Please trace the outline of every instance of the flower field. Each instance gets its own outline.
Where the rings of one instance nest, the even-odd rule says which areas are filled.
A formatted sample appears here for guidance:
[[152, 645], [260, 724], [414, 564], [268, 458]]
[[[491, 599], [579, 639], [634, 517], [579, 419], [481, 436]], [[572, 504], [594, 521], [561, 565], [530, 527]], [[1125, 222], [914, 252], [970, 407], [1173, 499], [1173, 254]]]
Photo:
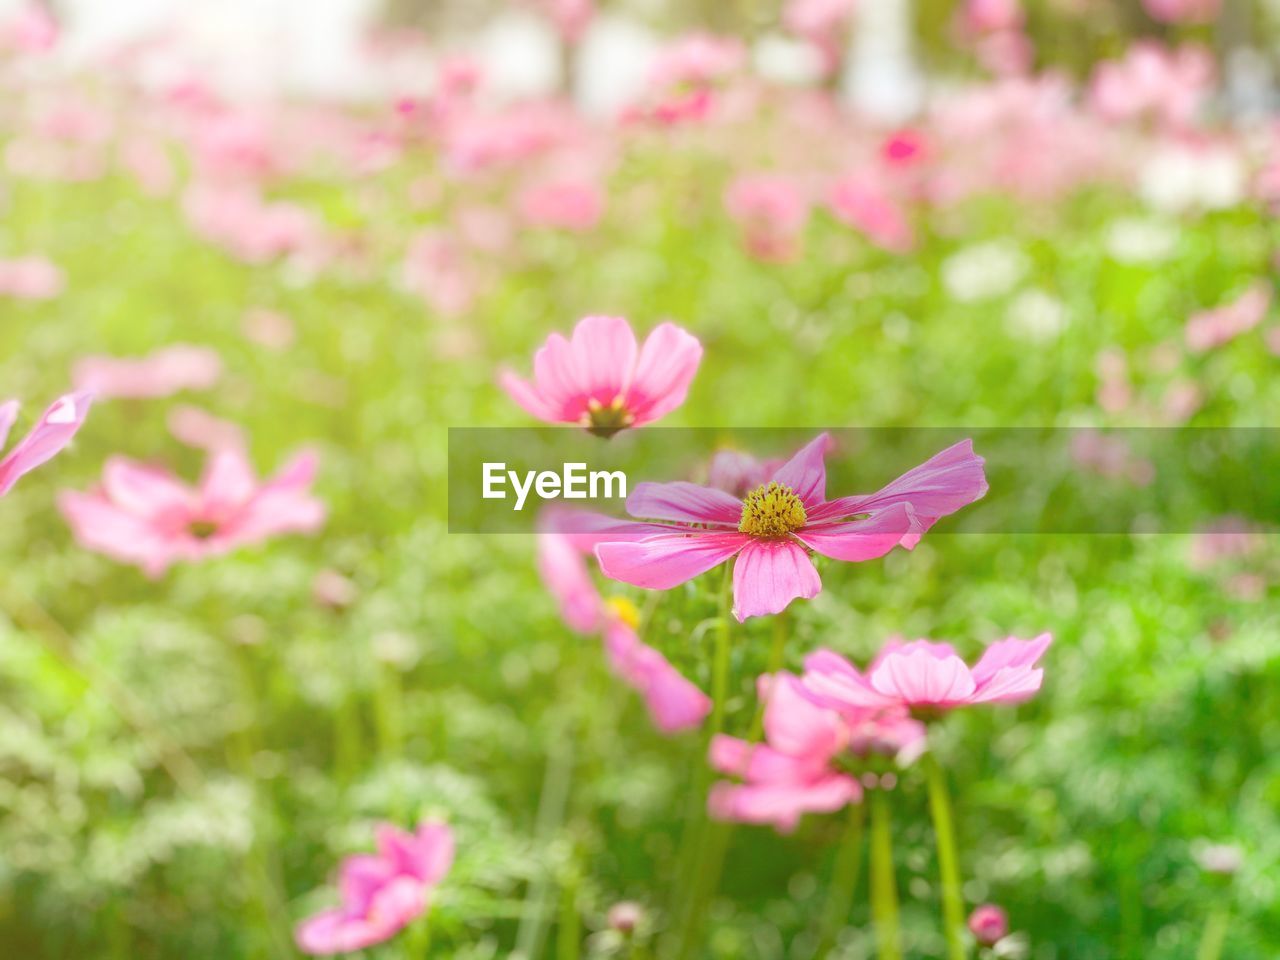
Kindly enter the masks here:
[[[759, 75], [745, 37], [699, 32], [667, 36], [642, 91], [616, 116], [580, 111], [565, 97], [513, 102], [490, 93], [483, 64], [407, 33], [380, 37], [369, 61], [389, 92], [366, 103], [224, 96], [162, 36], [71, 69], [59, 57], [58, 24], [33, 4], [0, 25], [0, 401], [0, 509], [0, 957], [252, 960], [303, 956], [673, 960], [915, 958], [1250, 960], [1280, 956], [1280, 580], [1273, 426], [1280, 409], [1280, 324], [1274, 304], [1280, 171], [1275, 119], [1229, 110], [1222, 65], [1205, 42], [1217, 3], [1148, 2], [1148, 32], [1116, 36], [1113, 54], [1071, 70], [1036, 60], [1034, 28], [1011, 2], [956, 4], [953, 44], [976, 65], [903, 122], [876, 122], [842, 106], [822, 78], [797, 86]], [[686, 474], [633, 476], [624, 510], [549, 504], [530, 533], [451, 530], [451, 427], [566, 430], [588, 455], [678, 427], [709, 437], [706, 460]], [[1004, 470], [986, 432], [1023, 429], [1061, 436], [1070, 469], [1035, 495], [1083, 506], [1056, 528], [980, 523], [1040, 465]], [[792, 2], [782, 23], [836, 70], [853, 4]], [[849, 450], [844, 429], [944, 430], [949, 438], [910, 460]], [[786, 429], [797, 442], [758, 450], [716, 443], [733, 429]], [[570, 50], [592, 19], [586, 3], [547, 4]], [[1242, 454], [1182, 465], [1200, 438]]]

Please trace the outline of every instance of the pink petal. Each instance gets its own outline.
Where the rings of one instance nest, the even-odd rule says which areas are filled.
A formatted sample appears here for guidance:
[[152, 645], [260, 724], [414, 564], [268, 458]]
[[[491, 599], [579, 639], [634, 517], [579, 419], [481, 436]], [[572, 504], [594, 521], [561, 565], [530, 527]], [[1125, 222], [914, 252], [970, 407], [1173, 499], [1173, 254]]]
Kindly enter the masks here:
[[882, 694], [873, 687], [868, 679], [842, 656], [828, 649], [820, 649], [804, 658], [805, 672], [802, 682], [804, 689], [821, 704], [845, 711], [862, 711], [881, 708], [894, 703], [893, 699]]
[[702, 346], [695, 337], [671, 323], [663, 323], [650, 332], [641, 349], [627, 396], [627, 408], [632, 412], [637, 426], [654, 422], [677, 408], [684, 402], [690, 385], [697, 371], [702, 354]]
[[908, 653], [896, 652], [886, 657], [870, 674], [870, 683], [877, 691], [906, 705], [947, 705], [965, 702], [974, 693], [975, 685], [968, 667], [960, 658], [953, 656], [939, 658], [924, 650], [914, 650]]
[[595, 549], [603, 573], [609, 578], [648, 589], [669, 589], [693, 578], [727, 560], [749, 543], [749, 538], [740, 533], [691, 531], [660, 534], [635, 541], [599, 543]]
[[816, 758], [823, 764], [842, 746], [844, 725], [837, 713], [817, 705], [803, 693], [798, 677], [787, 673], [777, 674], [771, 686], [764, 713], [763, 728], [770, 746], [793, 756]]
[[[63, 395], [51, 405], [32, 429], [0, 463], [0, 495], [7, 493], [20, 477], [51, 459], [67, 445], [83, 423], [91, 404], [91, 396], [85, 392]], [[10, 423], [13, 415], [9, 411]]]
[[976, 703], [996, 702], [1013, 703], [1027, 699], [1040, 690], [1043, 678], [1043, 670], [1039, 668], [1009, 667], [998, 671], [972, 695], [969, 702]]
[[789, 832], [794, 829], [803, 813], [833, 812], [861, 799], [861, 789], [854, 779], [843, 775], [833, 774], [811, 783], [787, 783], [760, 785], [715, 784], [708, 795], [708, 811], [717, 819], [751, 823], [766, 823], [774, 825], [780, 832]]
[[504, 370], [499, 373], [498, 382], [514, 402], [536, 419], [554, 423], [560, 421], [559, 409], [545, 401], [534, 385], [519, 377], [510, 370]]
[[202, 519], [224, 519], [235, 513], [252, 498], [257, 488], [257, 480], [244, 452], [238, 449], [221, 449], [210, 455], [200, 486]]
[[455, 841], [452, 829], [445, 823], [429, 819], [420, 824], [417, 831], [417, 844], [418, 854], [416, 863], [417, 875], [425, 883], [430, 886], [438, 884], [448, 872], [452, 865], [455, 853]]
[[1029, 668], [1043, 655], [1053, 641], [1050, 633], [1044, 633], [1030, 640], [1023, 640], [1012, 637], [990, 644], [972, 670], [973, 678], [979, 686], [985, 683], [999, 671], [1008, 668]]
[[642, 482], [635, 487], [626, 502], [627, 511], [634, 517], [652, 520], [727, 525], [736, 529], [741, 519], [743, 505], [741, 500], [721, 490], [681, 481], [667, 483]]
[[576, 372], [576, 385], [583, 394], [606, 405], [625, 394], [630, 384], [636, 363], [637, 347], [635, 336], [629, 324], [623, 317], [587, 316], [577, 323], [570, 339], [573, 366]]
[[544, 533], [537, 536], [537, 567], [542, 580], [557, 602], [561, 617], [570, 628], [581, 633], [591, 633], [600, 625], [603, 607], [602, 599], [592, 580], [583, 555], [566, 535], [554, 533]]
[[555, 411], [554, 420], [560, 422], [576, 422], [586, 409], [586, 397], [580, 383], [571, 345], [560, 333], [552, 333], [534, 355], [534, 389], [547, 405]]
[[164, 519], [176, 525], [183, 525], [193, 508], [195, 499], [192, 491], [167, 472], [114, 455], [104, 465], [102, 479], [104, 493], [115, 506], [126, 512], [145, 519]]
[[150, 576], [158, 576], [174, 562], [185, 557], [185, 541], [180, 538], [165, 535], [151, 525], [149, 521], [120, 509], [100, 495], [66, 491], [58, 497], [58, 506], [80, 544], [117, 560], [138, 565]]
[[860, 562], [884, 556], [902, 541], [912, 528], [911, 518], [906, 505], [899, 503], [887, 507], [864, 519], [841, 523], [831, 523], [807, 526], [796, 532], [795, 537], [817, 552], [834, 559], [852, 562]]
[[352, 912], [363, 914], [367, 911], [375, 893], [394, 876], [394, 867], [383, 858], [368, 854], [357, 854], [344, 859], [340, 865], [338, 883], [344, 906]]
[[824, 457], [830, 446], [830, 436], [824, 432], [804, 446], [776, 471], [770, 479], [791, 488], [801, 499], [807, 510], [822, 503], [825, 498], [825, 485], [826, 481]]
[[10, 430], [16, 420], [21, 405], [15, 400], [10, 400], [0, 405], [0, 450], [2, 450], [7, 439]]
[[741, 623], [751, 616], [769, 615], [780, 612], [795, 598], [811, 599], [821, 591], [821, 582], [817, 572], [803, 548], [791, 541], [751, 540], [742, 550], [735, 562], [733, 571], [734, 615]]

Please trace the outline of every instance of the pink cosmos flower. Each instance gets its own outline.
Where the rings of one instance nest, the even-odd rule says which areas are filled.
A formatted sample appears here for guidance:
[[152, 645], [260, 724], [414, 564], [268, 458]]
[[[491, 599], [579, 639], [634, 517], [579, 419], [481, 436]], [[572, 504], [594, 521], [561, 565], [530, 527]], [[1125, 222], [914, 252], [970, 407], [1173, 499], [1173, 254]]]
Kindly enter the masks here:
[[773, 175], [751, 175], [737, 178], [728, 188], [725, 198], [725, 205], [730, 217], [742, 228], [744, 243], [751, 255], [763, 261], [782, 262], [794, 259], [800, 253], [800, 239], [809, 215], [809, 202], [791, 178]]
[[1257, 283], [1250, 287], [1234, 301], [1212, 309], [1198, 312], [1188, 320], [1185, 330], [1185, 339], [1188, 350], [1194, 353], [1202, 353], [1228, 342], [1258, 326], [1264, 318], [1271, 302], [1271, 296], [1268, 283]]
[[597, 225], [604, 211], [604, 195], [597, 185], [581, 179], [559, 179], [531, 185], [522, 192], [518, 201], [522, 215], [529, 222], [538, 225], [580, 232], [589, 231]]
[[737, 38], [724, 38], [705, 33], [693, 33], [675, 40], [658, 52], [650, 71], [649, 85], [643, 100], [624, 115], [626, 119], [651, 121], [664, 125], [706, 121], [711, 116], [716, 102], [715, 92], [746, 64], [746, 49]]
[[546, 517], [548, 528], [576, 529], [576, 532], [543, 532], [538, 535], [538, 568], [543, 581], [557, 601], [563, 620], [578, 633], [602, 633], [606, 656], [612, 670], [642, 697], [656, 729], [668, 735], [699, 726], [711, 710], [711, 700], [695, 685], [682, 675], [660, 652], [644, 644], [637, 635], [638, 615], [630, 603], [621, 599], [606, 601], [596, 588], [585, 559], [599, 539], [618, 524], [586, 518], [587, 527], [575, 524], [583, 515], [561, 511]]
[[1090, 89], [1090, 100], [1095, 111], [1106, 120], [1118, 122], [1128, 121], [1144, 116], [1150, 116], [1169, 126], [1184, 127], [1191, 122], [1210, 91], [1214, 80], [1214, 68], [1211, 56], [1202, 48], [1188, 45], [1173, 51], [1153, 42], [1142, 41], [1132, 45], [1122, 60], [1102, 62], [1094, 71]]
[[0, 297], [6, 296], [24, 300], [47, 300], [58, 296], [65, 287], [65, 278], [61, 268], [43, 256], [27, 256], [6, 260], [0, 260]]
[[298, 947], [306, 954], [319, 956], [357, 952], [390, 939], [427, 911], [430, 894], [448, 872], [454, 859], [454, 838], [451, 829], [440, 821], [424, 821], [413, 834], [382, 823], [377, 830], [377, 853], [348, 856], [341, 864], [338, 883], [342, 905], [307, 918], [296, 928], [295, 937]]
[[1207, 23], [1215, 19], [1221, 11], [1222, 0], [1142, 0], [1143, 9], [1154, 19], [1166, 23], [1189, 23], [1194, 24]]
[[994, 33], [1021, 29], [1025, 19], [1020, 0], [965, 0], [959, 12], [959, 26], [963, 33], [970, 35]]
[[0, 50], [9, 50], [29, 54], [46, 52], [56, 45], [59, 35], [59, 24], [42, 5], [26, 1], [0, 21]]
[[523, 380], [507, 369], [500, 373], [499, 382], [513, 400], [534, 417], [547, 422], [578, 424], [598, 435], [607, 437], [626, 427], [637, 427], [652, 423], [681, 406], [703, 355], [698, 339], [672, 323], [662, 323], [651, 332], [639, 348], [630, 324], [621, 317], [589, 316], [579, 321], [569, 340], [554, 332], [534, 356], [534, 382]]
[[914, 232], [901, 207], [874, 179], [863, 174], [853, 174], [838, 180], [829, 194], [829, 207], [837, 219], [866, 235], [869, 240], [889, 252], [906, 253], [914, 247]]
[[210, 455], [200, 485], [194, 489], [183, 484], [170, 473], [120, 457], [111, 457], [105, 464], [100, 487], [90, 492], [65, 491], [58, 504], [79, 542], [87, 548], [141, 568], [149, 576], [158, 576], [174, 563], [199, 561], [288, 532], [314, 532], [323, 523], [326, 508], [308, 492], [316, 473], [316, 455], [307, 452], [296, 457], [268, 481], [259, 482], [242, 450], [222, 447]]
[[1106, 478], [1124, 481], [1139, 487], [1149, 486], [1155, 480], [1155, 469], [1150, 460], [1135, 455], [1129, 443], [1122, 436], [1109, 436], [1095, 430], [1087, 429], [1074, 434], [1070, 449], [1073, 460], [1083, 468]]
[[470, 309], [479, 293], [479, 285], [473, 267], [457, 237], [450, 233], [430, 229], [421, 232], [412, 239], [402, 267], [404, 285], [409, 291], [418, 295], [434, 310], [447, 318], [459, 317]]
[[836, 652], [824, 648], [806, 657], [804, 686], [821, 703], [840, 709], [879, 709], [899, 706], [929, 714], [967, 705], [982, 703], [1015, 703], [1029, 698], [1040, 689], [1044, 670], [1034, 666], [1052, 642], [1051, 634], [1045, 633], [1029, 641], [1011, 638], [991, 644], [972, 669], [960, 659], [951, 645], [923, 640], [906, 643], [895, 639], [885, 645], [864, 675]]
[[973, 452], [971, 440], [960, 441], [873, 494], [826, 500], [824, 455], [830, 439], [824, 432], [771, 474], [769, 480], [740, 499], [722, 490], [684, 482], [638, 484], [626, 500], [630, 515], [658, 523], [636, 524], [615, 542], [601, 542], [595, 549], [605, 576], [644, 588], [669, 589], [736, 557], [733, 570], [734, 614], [738, 620], [781, 612], [796, 598], [812, 599], [822, 587], [808, 551], [854, 563], [882, 556], [899, 544], [911, 549], [935, 521], [982, 497], [987, 489], [982, 459]]
[[859, 0], [788, 0], [783, 13], [783, 22], [787, 30], [808, 42], [816, 48], [822, 58], [824, 72], [830, 73], [838, 67], [847, 39], [845, 32], [856, 11]]
[[[83, 423], [91, 404], [91, 395], [84, 393], [73, 393], [62, 396], [49, 407], [30, 431], [0, 462], [0, 496], [6, 494], [22, 476], [51, 459], [68, 444]], [[17, 400], [10, 400], [0, 405], [0, 449], [2, 449], [16, 420], [19, 407]]]
[[968, 927], [978, 943], [984, 946], [992, 946], [1009, 934], [1009, 924], [1006, 912], [997, 905], [986, 904], [976, 908], [968, 919]]
[[73, 368], [72, 377], [78, 389], [89, 391], [103, 397], [155, 399], [172, 395], [183, 390], [205, 390], [215, 386], [222, 374], [222, 363], [217, 351], [207, 347], [179, 344], [162, 348], [144, 357], [126, 358], [107, 356], [90, 356], [79, 360]]
[[1189, 556], [1189, 564], [1193, 570], [1204, 571], [1224, 562], [1250, 557], [1262, 550], [1266, 542], [1263, 530], [1242, 517], [1229, 515], [1218, 518], [1196, 533], [1192, 540]]

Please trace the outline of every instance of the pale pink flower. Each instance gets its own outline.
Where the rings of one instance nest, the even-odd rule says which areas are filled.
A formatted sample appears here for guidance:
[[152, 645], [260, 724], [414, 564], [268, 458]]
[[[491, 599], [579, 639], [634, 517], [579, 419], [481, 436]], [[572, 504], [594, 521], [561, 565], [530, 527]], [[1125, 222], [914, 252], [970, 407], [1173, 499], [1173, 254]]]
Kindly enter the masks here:
[[472, 307], [479, 292], [479, 285], [472, 265], [458, 239], [452, 234], [432, 229], [419, 232], [411, 241], [402, 266], [403, 284], [409, 291], [418, 295], [434, 310], [446, 318], [455, 318], [463, 315]]
[[789, 177], [765, 174], [740, 176], [730, 185], [725, 196], [725, 205], [730, 216], [741, 228], [745, 245], [752, 256], [764, 261], [783, 262], [794, 259], [800, 252], [800, 239], [809, 216], [809, 203], [804, 194]]
[[24, 300], [47, 300], [58, 296], [65, 289], [65, 278], [61, 268], [43, 256], [26, 256], [7, 260], [0, 259], [0, 297], [7, 296]]
[[1045, 633], [1031, 640], [1009, 638], [989, 645], [973, 668], [964, 663], [950, 644], [919, 640], [907, 644], [895, 639], [886, 644], [864, 674], [836, 652], [824, 648], [806, 657], [804, 686], [818, 701], [836, 708], [857, 710], [903, 707], [928, 714], [978, 703], [1015, 703], [1028, 699], [1040, 689], [1044, 670], [1034, 666], [1052, 642], [1051, 634]]
[[222, 375], [222, 362], [217, 352], [211, 348], [184, 344], [178, 344], [159, 349], [148, 355], [136, 358], [104, 356], [90, 356], [77, 361], [72, 372], [73, 381], [78, 389], [90, 391], [100, 397], [134, 398], [161, 398], [186, 390], [208, 390], [216, 384]]
[[1188, 350], [1194, 353], [1201, 353], [1222, 345], [1255, 328], [1262, 322], [1271, 303], [1271, 295], [1268, 283], [1260, 282], [1251, 286], [1233, 301], [1215, 308], [1198, 312], [1186, 322], [1185, 339]]
[[595, 549], [605, 576], [648, 589], [671, 589], [733, 558], [733, 611], [738, 620], [781, 612], [796, 598], [812, 599], [822, 586], [808, 551], [854, 563], [881, 557], [900, 544], [910, 550], [937, 520], [982, 497], [987, 489], [982, 458], [973, 453], [971, 440], [959, 442], [872, 494], [826, 500], [824, 456], [830, 439], [824, 432], [799, 451], [761, 485], [741, 499], [719, 489], [683, 482], [638, 484], [626, 501], [631, 516], [655, 522], [634, 525], [615, 541], [601, 542]]
[[1109, 436], [1095, 430], [1082, 430], [1073, 435], [1070, 449], [1073, 460], [1083, 468], [1109, 479], [1125, 481], [1135, 486], [1148, 486], [1155, 480], [1155, 469], [1150, 460], [1135, 455], [1130, 446], [1122, 436]]
[[1168, 385], [1160, 400], [1160, 412], [1165, 422], [1177, 424], [1186, 422], [1202, 407], [1205, 399], [1203, 388], [1193, 379], [1182, 377], [1175, 380]]
[[1207, 23], [1215, 19], [1221, 11], [1222, 0], [1142, 0], [1143, 9], [1154, 19], [1166, 23], [1189, 23], [1194, 24]]
[[848, 42], [847, 31], [860, 0], [788, 0], [783, 12], [783, 23], [787, 30], [812, 44], [821, 55], [824, 71], [829, 73], [837, 68]]
[[269, 481], [258, 481], [243, 451], [227, 447], [210, 454], [200, 486], [191, 489], [169, 472], [120, 457], [109, 458], [104, 467], [101, 486], [91, 492], [65, 491], [58, 503], [80, 544], [122, 562], [136, 564], [149, 576], [158, 576], [174, 563], [199, 561], [288, 532], [314, 533], [324, 521], [325, 506], [309, 493], [316, 469], [316, 455], [307, 452], [294, 458]]
[[1203, 571], [1227, 561], [1249, 558], [1259, 552], [1265, 545], [1265, 538], [1262, 530], [1242, 517], [1229, 515], [1217, 519], [1195, 534], [1192, 540], [1189, 556], [1189, 565], [1196, 570]]
[[341, 864], [338, 883], [341, 906], [309, 917], [296, 928], [295, 939], [302, 952], [318, 956], [357, 952], [388, 940], [426, 912], [432, 890], [439, 884], [452, 866], [455, 846], [452, 830], [442, 822], [429, 820], [422, 823], [413, 834], [386, 823], [377, 828], [377, 853], [348, 856]]
[[703, 33], [694, 33], [675, 40], [659, 51], [650, 70], [649, 85], [644, 98], [625, 115], [629, 119], [647, 120], [666, 125], [706, 121], [711, 115], [715, 105], [715, 93], [746, 65], [746, 50], [740, 40]]
[[992, 946], [1009, 934], [1009, 924], [1006, 912], [998, 906], [990, 904], [978, 906], [968, 918], [968, 927], [978, 943], [983, 946]]
[[531, 185], [521, 192], [518, 202], [523, 217], [532, 224], [580, 232], [590, 231], [598, 224], [603, 214], [605, 202], [603, 193], [598, 185], [582, 179], [554, 179]]
[[653, 329], [639, 348], [630, 324], [621, 317], [589, 316], [579, 321], [569, 339], [554, 332], [534, 355], [534, 381], [529, 382], [504, 369], [498, 381], [516, 403], [535, 418], [548, 422], [578, 424], [599, 435], [608, 436], [622, 429], [650, 424], [681, 406], [703, 355], [700, 341], [669, 321]]
[[1265, 341], [1269, 352], [1275, 356], [1280, 356], [1280, 327], [1272, 327], [1265, 332]]
[[24, 2], [0, 21], [0, 51], [11, 50], [26, 54], [43, 53], [53, 48], [58, 41], [60, 30], [57, 22], [43, 5], [32, 2]]
[[151, 196], [162, 196], [169, 193], [176, 179], [173, 163], [164, 145], [153, 139], [134, 137], [121, 146], [121, 163], [134, 177], [144, 192]]
[[[6, 494], [22, 476], [46, 462], [66, 447], [82, 424], [91, 405], [91, 395], [84, 393], [73, 393], [62, 396], [49, 407], [30, 431], [0, 462], [0, 496]], [[0, 404], [0, 449], [2, 449], [16, 420], [19, 407], [17, 400], [10, 400]]]
[[320, 225], [310, 212], [292, 202], [267, 202], [253, 187], [235, 184], [229, 185], [207, 182], [191, 184], [183, 194], [182, 208], [189, 224], [198, 235], [242, 261], [251, 264], [263, 263], [285, 255], [316, 253], [323, 238]]
[[841, 179], [834, 185], [829, 196], [829, 207], [837, 219], [863, 233], [871, 242], [890, 252], [905, 253], [915, 246], [914, 232], [899, 203], [871, 177], [864, 174], [852, 174]]
[[1184, 127], [1191, 122], [1210, 92], [1214, 81], [1214, 68], [1211, 56], [1202, 48], [1188, 45], [1172, 51], [1150, 40], [1132, 44], [1122, 60], [1106, 61], [1098, 65], [1091, 80], [1090, 97], [1093, 108], [1102, 117], [1111, 121], [1129, 121], [1141, 117], [1151, 117], [1173, 127]]
[[222, 449], [247, 449], [247, 438], [243, 429], [239, 424], [223, 419], [194, 406], [178, 405], [170, 412], [166, 422], [170, 432], [175, 438], [185, 445], [210, 452]]

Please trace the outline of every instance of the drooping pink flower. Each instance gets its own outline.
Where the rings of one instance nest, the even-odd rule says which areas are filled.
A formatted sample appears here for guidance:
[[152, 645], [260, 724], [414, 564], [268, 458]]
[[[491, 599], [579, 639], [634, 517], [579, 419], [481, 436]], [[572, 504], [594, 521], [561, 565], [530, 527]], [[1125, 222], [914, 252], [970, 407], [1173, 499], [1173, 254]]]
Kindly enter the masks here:
[[1044, 670], [1034, 666], [1052, 642], [1048, 632], [1030, 640], [1010, 638], [991, 644], [972, 668], [964, 663], [950, 644], [919, 640], [909, 643], [891, 640], [881, 650], [865, 674], [830, 649], [819, 650], [805, 658], [804, 686], [819, 702], [843, 709], [882, 709], [896, 706], [929, 713], [977, 703], [1016, 703], [1033, 696], [1040, 688]]
[[222, 374], [222, 362], [217, 352], [211, 348], [184, 344], [178, 344], [162, 348], [146, 356], [135, 358], [96, 356], [82, 358], [73, 367], [72, 378], [78, 389], [89, 391], [100, 397], [155, 399], [169, 396], [183, 390], [205, 390], [215, 386]]
[[1194, 353], [1202, 353], [1222, 345], [1255, 328], [1262, 322], [1271, 303], [1269, 284], [1260, 282], [1251, 286], [1235, 300], [1215, 308], [1198, 312], [1188, 320], [1185, 330], [1185, 339], [1188, 350]]
[[1212, 22], [1221, 12], [1222, 0], [1142, 0], [1143, 9], [1154, 19], [1166, 23], [1184, 23], [1195, 24]]
[[452, 830], [443, 822], [427, 820], [413, 834], [386, 823], [377, 828], [377, 853], [352, 855], [341, 863], [338, 884], [342, 905], [307, 918], [296, 928], [295, 937], [299, 949], [310, 955], [321, 956], [357, 952], [390, 939], [427, 911], [432, 890], [441, 882], [453, 863], [455, 845]]
[[1006, 912], [998, 906], [991, 904], [985, 904], [976, 908], [968, 919], [968, 927], [978, 943], [984, 946], [992, 946], [1009, 934], [1009, 924]]
[[521, 213], [528, 222], [536, 225], [581, 232], [589, 231], [598, 224], [604, 211], [604, 196], [598, 185], [583, 179], [555, 179], [531, 185], [521, 193], [518, 201]]
[[725, 195], [725, 205], [730, 216], [742, 230], [744, 244], [751, 255], [763, 261], [782, 262], [794, 259], [800, 252], [800, 239], [809, 215], [809, 202], [797, 185], [788, 177], [766, 174], [741, 176], [730, 185]]
[[101, 486], [91, 492], [65, 491], [58, 504], [80, 544], [122, 562], [138, 565], [148, 576], [158, 576], [174, 563], [199, 561], [288, 532], [311, 533], [325, 521], [325, 506], [309, 493], [318, 462], [314, 454], [304, 453], [294, 458], [270, 480], [259, 482], [243, 451], [225, 447], [210, 454], [200, 486], [191, 488], [166, 471], [119, 457], [110, 458], [104, 466]]
[[733, 558], [734, 614], [738, 620], [781, 612], [796, 598], [812, 599], [822, 586], [808, 551], [852, 563], [881, 557], [900, 544], [911, 549], [934, 522], [985, 495], [984, 459], [974, 454], [970, 440], [957, 443], [871, 495], [856, 495], [827, 501], [824, 457], [830, 438], [824, 433], [809, 443], [770, 476], [769, 481], [740, 498], [718, 489], [685, 482], [638, 484], [627, 500], [629, 514], [651, 522], [633, 527], [615, 542], [601, 542], [595, 549], [605, 576], [647, 589], [670, 589]]
[[906, 253], [914, 247], [914, 232], [901, 206], [873, 177], [862, 174], [852, 174], [841, 179], [833, 187], [829, 196], [829, 207], [837, 219], [863, 233], [870, 241], [889, 252]]
[[1132, 44], [1122, 60], [1101, 62], [1094, 71], [1090, 88], [1090, 101], [1096, 113], [1108, 121], [1123, 122], [1149, 116], [1171, 127], [1184, 127], [1191, 122], [1210, 92], [1214, 81], [1214, 68], [1211, 56], [1202, 48], [1190, 45], [1172, 51], [1155, 42], [1142, 41]]
[[621, 600], [605, 601], [594, 584], [586, 559], [600, 538], [620, 525], [587, 517], [588, 526], [575, 526], [575, 521], [585, 515], [559, 512], [546, 517], [549, 531], [538, 534], [538, 568], [543, 582], [556, 600], [563, 620], [578, 633], [602, 633], [606, 657], [612, 670], [642, 697], [656, 730], [668, 735], [699, 726], [711, 709], [711, 700], [694, 684], [682, 675], [660, 652], [644, 644], [637, 633], [638, 615], [628, 602]]
[[[19, 478], [51, 459], [69, 443], [83, 423], [91, 404], [91, 395], [84, 393], [73, 393], [62, 396], [49, 407], [30, 431], [0, 462], [0, 497], [9, 492]], [[2, 449], [16, 420], [19, 407], [17, 400], [10, 400], [0, 405], [0, 449]]]
[[622, 429], [650, 424], [682, 405], [703, 353], [699, 340], [669, 321], [654, 328], [639, 348], [630, 324], [621, 317], [589, 316], [579, 321], [569, 339], [554, 332], [534, 356], [534, 379], [531, 383], [504, 369], [498, 381], [512, 399], [531, 415], [546, 422], [578, 424], [599, 435], [608, 436]]
[[6, 260], [0, 260], [0, 297], [7, 296], [24, 300], [47, 300], [58, 296], [65, 288], [65, 278], [61, 269], [47, 258], [40, 256], [27, 256]]

